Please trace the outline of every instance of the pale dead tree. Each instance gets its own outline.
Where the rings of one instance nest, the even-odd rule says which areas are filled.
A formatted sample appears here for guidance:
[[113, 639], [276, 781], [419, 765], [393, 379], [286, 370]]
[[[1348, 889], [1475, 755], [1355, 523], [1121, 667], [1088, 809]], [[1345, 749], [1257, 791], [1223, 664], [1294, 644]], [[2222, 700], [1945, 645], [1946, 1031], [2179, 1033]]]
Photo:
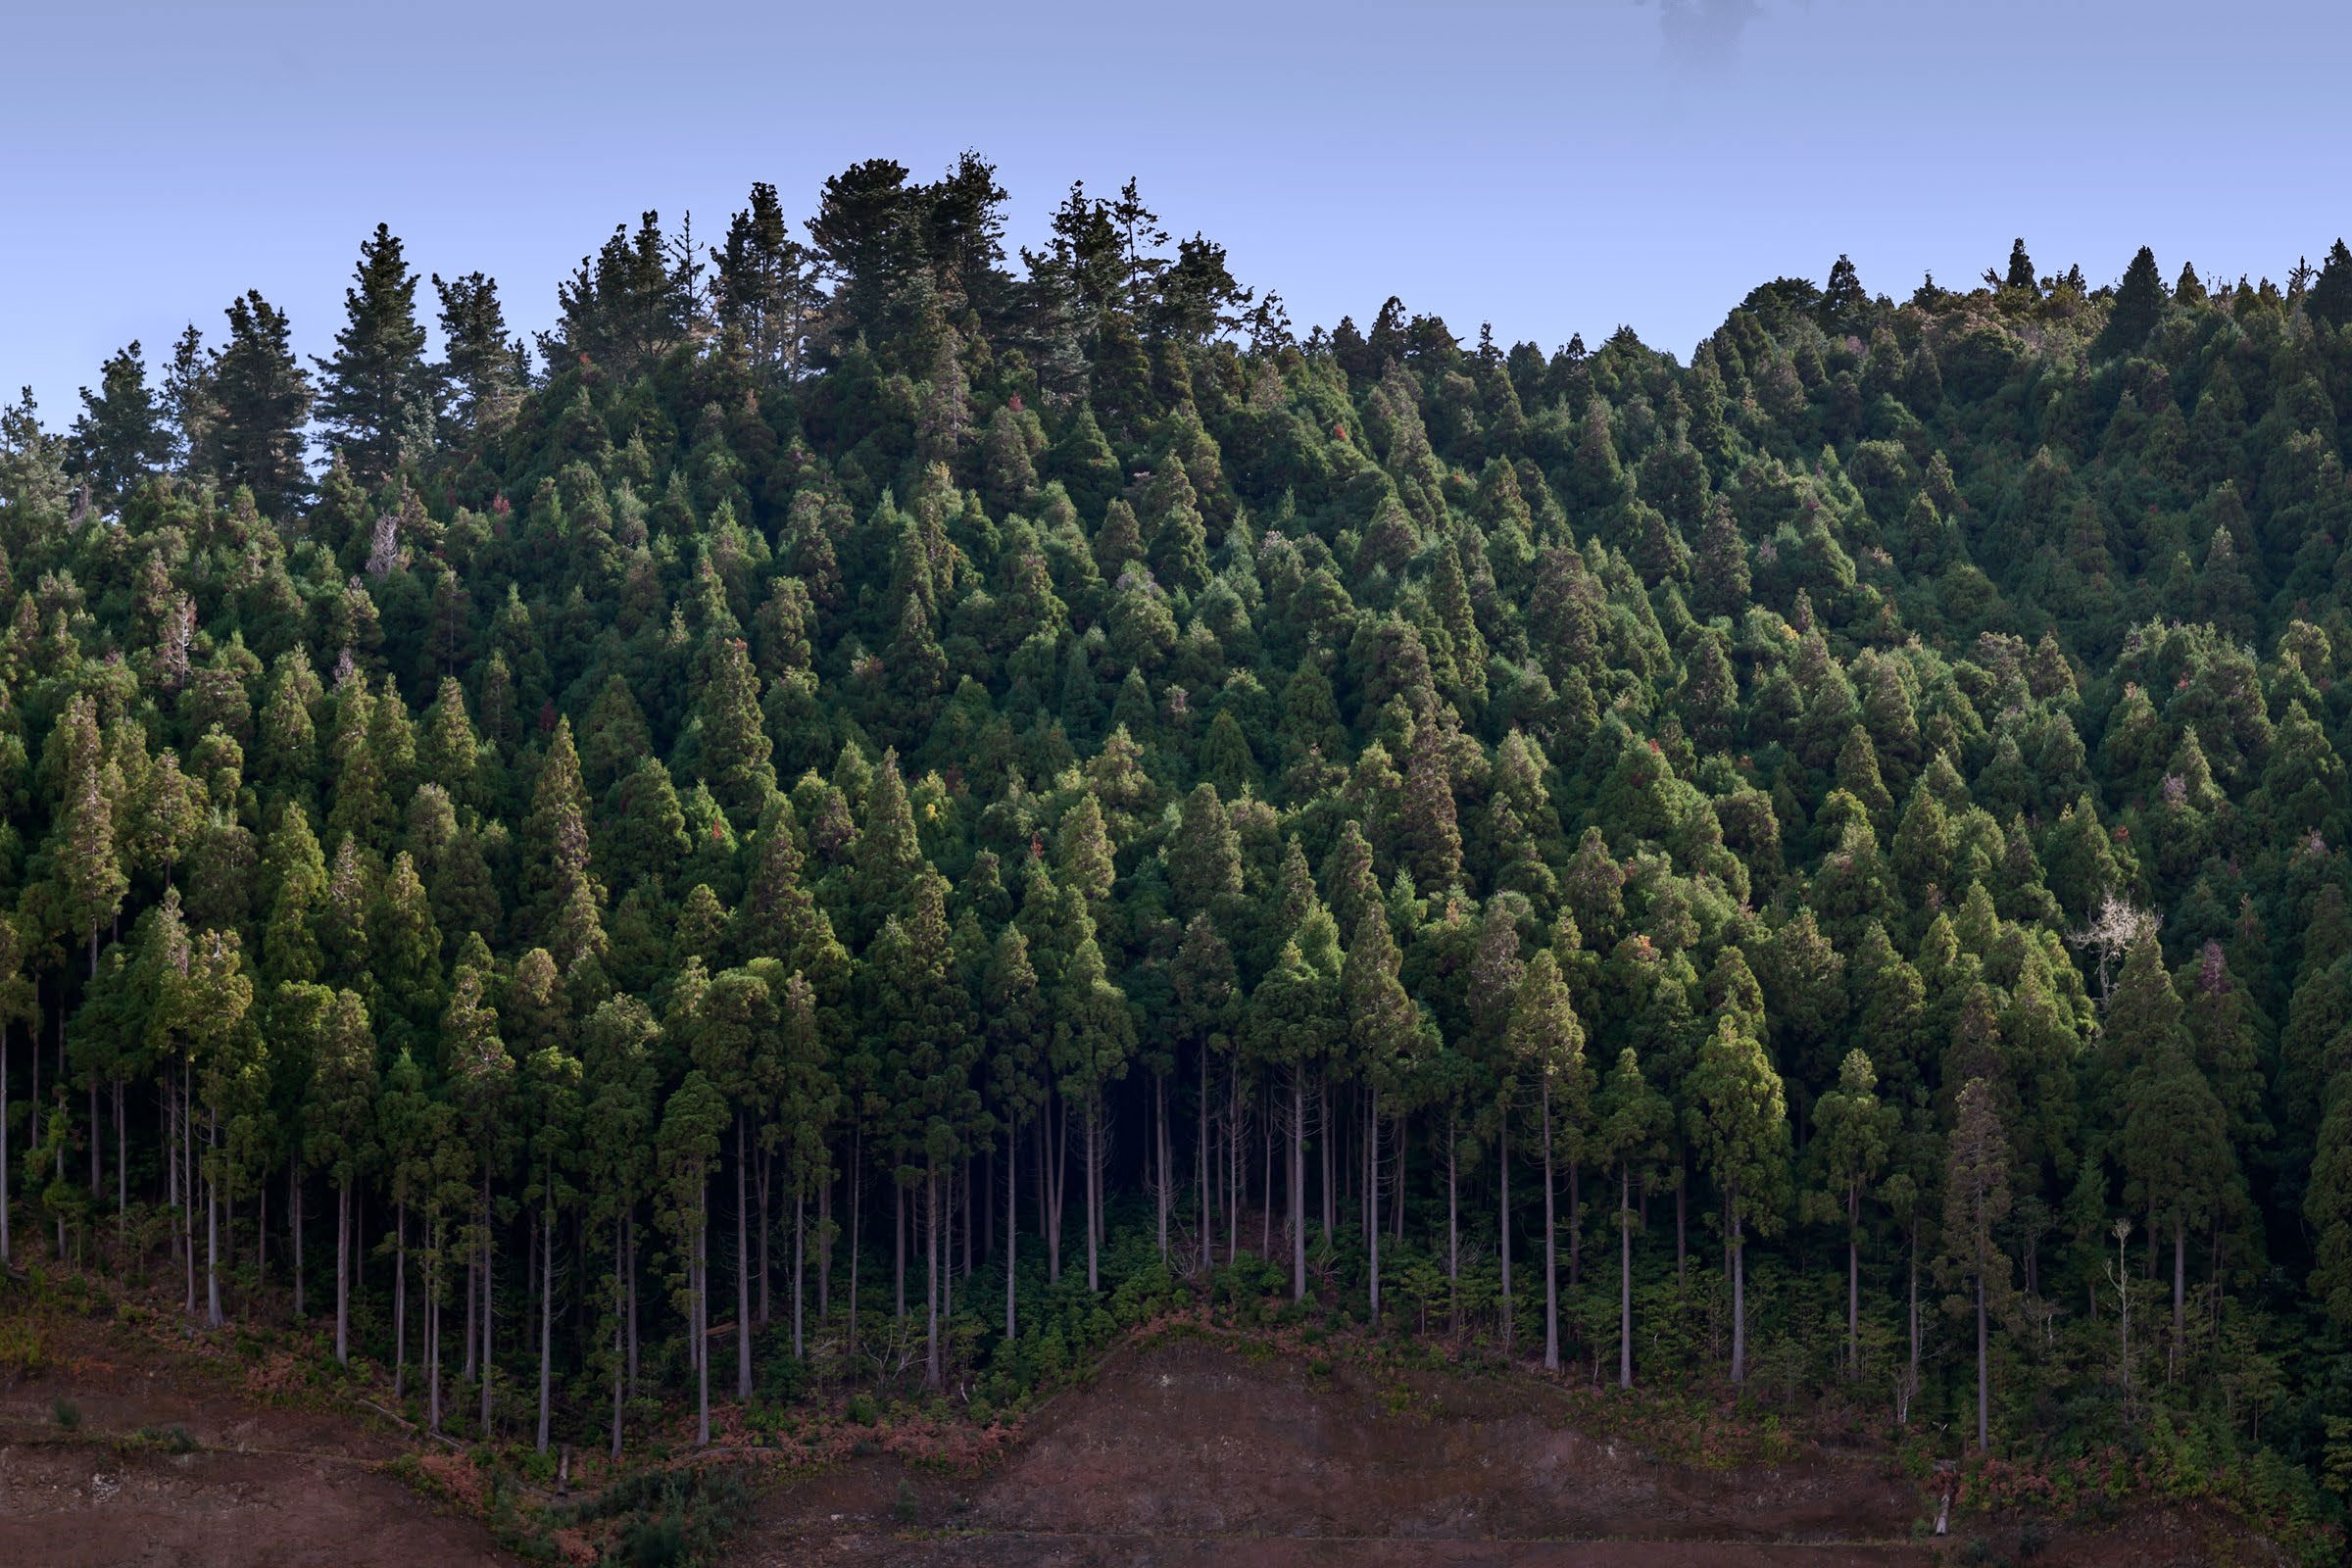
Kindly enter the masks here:
[[2125, 956], [2143, 932], [2152, 932], [2161, 925], [2161, 916], [2153, 910], [2139, 908], [2111, 891], [2104, 894], [2084, 928], [2066, 934], [2069, 944], [2095, 954], [2101, 1004], [2105, 1004], [2109, 997], [2111, 972], [2115, 961]]

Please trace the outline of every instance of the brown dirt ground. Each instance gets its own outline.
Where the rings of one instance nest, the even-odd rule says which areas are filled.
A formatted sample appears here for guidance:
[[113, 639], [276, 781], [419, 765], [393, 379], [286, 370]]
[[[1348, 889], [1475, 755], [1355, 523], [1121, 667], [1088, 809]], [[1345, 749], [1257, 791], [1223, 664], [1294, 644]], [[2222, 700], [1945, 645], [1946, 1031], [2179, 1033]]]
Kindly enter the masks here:
[[[1782, 1466], [1715, 1471], [1662, 1462], [1629, 1443], [1575, 1431], [1570, 1400], [1533, 1381], [1423, 1376], [1385, 1382], [1345, 1363], [1320, 1378], [1282, 1358], [1257, 1359], [1203, 1341], [1179, 1339], [1114, 1356], [1092, 1385], [1053, 1401], [1006, 1461], [976, 1479], [956, 1479], [877, 1455], [771, 1489], [729, 1559], [756, 1568], [1908, 1568], [1960, 1561], [1959, 1545], [1977, 1535], [2016, 1561], [2017, 1528], [1961, 1520], [1955, 1538], [1921, 1544], [1909, 1532], [1935, 1499], [1874, 1458], [1804, 1448]], [[48, 1371], [0, 1386], [0, 1564], [405, 1568], [510, 1564], [477, 1522], [443, 1511], [379, 1468], [407, 1443], [340, 1413], [259, 1404], [187, 1358], [92, 1323], [67, 1327]], [[2088, 1568], [2279, 1564], [2280, 1555], [2211, 1510], [2149, 1510], [2102, 1533], [2060, 1531], [2033, 1561]], [[200, 1446], [186, 1455], [120, 1447], [113, 1440], [166, 1422], [185, 1425]], [[79, 1431], [62, 1434], [50, 1412], [60, 1396], [79, 1405]], [[897, 1519], [903, 1487], [915, 1502], [912, 1522]]]
[[[487, 1568], [511, 1563], [476, 1522], [444, 1513], [378, 1466], [405, 1446], [336, 1413], [268, 1406], [241, 1398], [217, 1378], [84, 1324], [65, 1328], [56, 1365], [0, 1386], [0, 1562], [48, 1568], [115, 1568], [119, 1565], [248, 1565], [252, 1568], [416, 1568], [425, 1564]], [[116, 1446], [142, 1427], [183, 1425], [199, 1446], [184, 1455]], [[69, 1435], [55, 1423], [51, 1407], [62, 1396], [78, 1405], [81, 1425]]]
[[[2016, 1529], [1960, 1521], [1955, 1536], [1927, 1544], [1911, 1539], [1913, 1519], [1934, 1514], [1935, 1498], [1877, 1459], [1803, 1449], [1782, 1466], [1715, 1471], [1662, 1462], [1625, 1442], [1587, 1437], [1565, 1426], [1568, 1404], [1556, 1391], [1527, 1382], [1424, 1376], [1408, 1380], [1407, 1413], [1391, 1413], [1397, 1390], [1345, 1364], [1321, 1379], [1279, 1360], [1256, 1360], [1205, 1342], [1179, 1340], [1114, 1358], [1090, 1389], [1054, 1401], [1006, 1464], [975, 1480], [957, 1481], [877, 1456], [771, 1492], [736, 1555], [759, 1568], [839, 1563], [846, 1568], [1403, 1568], [1406, 1564], [1457, 1568], [1906, 1568], [1957, 1561], [1970, 1535], [2014, 1555]], [[2158, 1510], [2103, 1533], [2057, 1532], [2034, 1562], [2090, 1568], [2282, 1562], [2225, 1516]], [[904, 1485], [917, 1504], [910, 1525], [893, 1517]]]

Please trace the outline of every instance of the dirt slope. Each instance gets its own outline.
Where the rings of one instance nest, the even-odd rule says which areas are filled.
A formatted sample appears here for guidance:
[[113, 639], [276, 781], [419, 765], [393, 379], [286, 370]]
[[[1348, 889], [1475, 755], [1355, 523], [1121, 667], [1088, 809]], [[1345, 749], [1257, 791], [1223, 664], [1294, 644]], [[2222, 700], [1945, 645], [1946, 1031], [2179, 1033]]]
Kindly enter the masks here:
[[[1713, 1472], [1658, 1463], [1625, 1445], [1590, 1439], [1556, 1424], [1543, 1390], [1433, 1377], [1384, 1389], [1348, 1367], [1319, 1379], [1284, 1362], [1252, 1360], [1201, 1342], [1178, 1341], [1115, 1360], [1092, 1390], [1058, 1400], [1005, 1467], [965, 1487], [872, 1460], [777, 1493], [744, 1546], [745, 1562], [975, 1565], [1385, 1564], [1642, 1565], [1807, 1563], [1841, 1565], [1930, 1564], [1936, 1554], [1908, 1540], [1921, 1498], [1878, 1465], [1813, 1454], [1769, 1470]], [[902, 1481], [915, 1495], [915, 1529], [892, 1528]]]
[[[415, 1492], [374, 1467], [400, 1447], [336, 1415], [276, 1408], [239, 1398], [216, 1379], [89, 1336], [50, 1369], [0, 1389], [0, 1563], [65, 1568], [200, 1564], [265, 1568], [415, 1568], [425, 1564], [487, 1568], [513, 1561], [493, 1548], [479, 1523], [440, 1514]], [[198, 1447], [179, 1454], [111, 1441], [169, 1423], [183, 1426]], [[78, 1407], [80, 1427], [68, 1435], [56, 1423], [52, 1404], [63, 1396]]]

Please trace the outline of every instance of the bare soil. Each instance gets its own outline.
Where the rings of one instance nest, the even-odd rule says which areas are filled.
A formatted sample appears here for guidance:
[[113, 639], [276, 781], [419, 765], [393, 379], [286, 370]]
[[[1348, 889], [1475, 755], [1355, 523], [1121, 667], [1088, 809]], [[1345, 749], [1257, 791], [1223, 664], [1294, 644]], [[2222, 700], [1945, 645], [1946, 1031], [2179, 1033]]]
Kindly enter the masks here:
[[[1251, 1356], [1207, 1341], [1180, 1338], [1115, 1354], [1090, 1386], [1064, 1394], [1034, 1418], [1012, 1456], [976, 1478], [960, 1479], [878, 1453], [770, 1488], [729, 1559], [756, 1568], [1909, 1568], [1967, 1560], [1959, 1547], [1978, 1536], [2006, 1560], [2101, 1568], [2282, 1564], [2279, 1552], [2213, 1510], [2147, 1509], [2102, 1531], [2057, 1530], [2025, 1550], [2018, 1526], [1960, 1520], [1944, 1541], [1915, 1540], [1914, 1521], [1934, 1515], [1936, 1497], [1876, 1456], [1801, 1446], [1780, 1465], [1717, 1469], [1666, 1462], [1630, 1442], [1577, 1430], [1577, 1400], [1530, 1378], [1378, 1374], [1343, 1362], [1318, 1376], [1292, 1358]], [[192, 1358], [104, 1325], [64, 1325], [49, 1369], [0, 1386], [0, 1564], [402, 1568], [512, 1564], [477, 1520], [441, 1509], [382, 1468], [413, 1446], [404, 1435], [342, 1413], [260, 1401]], [[133, 1435], [176, 1423], [198, 1446], [176, 1454]], [[52, 1413], [60, 1396], [79, 1407], [79, 1428], [66, 1432]]]
[[1910, 1541], [1911, 1522], [1934, 1504], [1880, 1462], [1803, 1450], [1782, 1466], [1715, 1471], [1663, 1463], [1626, 1443], [1588, 1437], [1565, 1425], [1568, 1401], [1543, 1385], [1431, 1375], [1384, 1385], [1345, 1364], [1320, 1377], [1280, 1359], [1257, 1360], [1201, 1341], [1178, 1340], [1115, 1358], [1091, 1388], [1050, 1405], [1005, 1466], [963, 1484], [882, 1459], [857, 1462], [772, 1494], [746, 1545], [746, 1562], [954, 1565], [1405, 1564], [1588, 1565], [1932, 1564], [1936, 1549]]
[[[380, 1467], [407, 1446], [337, 1413], [279, 1407], [246, 1399], [217, 1376], [87, 1325], [68, 1327], [55, 1363], [39, 1373], [0, 1385], [0, 1563], [65, 1568], [203, 1564], [280, 1568], [416, 1568], [422, 1563], [481, 1568], [512, 1563], [477, 1521], [446, 1514]], [[169, 1425], [183, 1427], [197, 1446], [176, 1454], [133, 1435]], [[62, 1397], [78, 1407], [80, 1424], [70, 1432], [56, 1422], [53, 1403]]]

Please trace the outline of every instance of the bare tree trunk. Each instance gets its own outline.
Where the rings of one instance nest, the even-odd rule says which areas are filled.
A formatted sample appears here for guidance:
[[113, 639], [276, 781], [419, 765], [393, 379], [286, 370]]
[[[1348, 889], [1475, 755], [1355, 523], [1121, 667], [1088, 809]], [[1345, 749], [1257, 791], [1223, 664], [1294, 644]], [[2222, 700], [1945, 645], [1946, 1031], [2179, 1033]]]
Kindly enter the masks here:
[[1458, 1294], [1459, 1265], [1457, 1153], [1458, 1142], [1456, 1122], [1453, 1113], [1448, 1111], [1446, 1184], [1447, 1190], [1447, 1243], [1446, 1265], [1448, 1288], [1450, 1328], [1457, 1333], [1460, 1325]]
[[639, 1388], [640, 1347], [638, 1315], [639, 1295], [635, 1255], [634, 1206], [624, 1210], [625, 1257], [624, 1267], [627, 1288], [626, 1320], [627, 1341], [626, 1351], [628, 1385], [631, 1396], [635, 1396]]
[[[117, 1075], [111, 1083], [117, 1151], [118, 1243], [119, 1250], [127, 1248], [127, 1134], [124, 1105], [125, 1088], [122, 1076]], [[0, 1164], [5, 1162], [5, 1150], [0, 1148]]]
[[1303, 1140], [1305, 1105], [1303, 1068], [1293, 1068], [1293, 1110], [1290, 1141], [1289, 1212], [1293, 1264], [1294, 1301], [1303, 1300], [1305, 1293], [1305, 1231]]
[[1632, 1356], [1632, 1299], [1630, 1262], [1631, 1253], [1632, 1218], [1630, 1197], [1630, 1165], [1620, 1162], [1620, 1205], [1618, 1217], [1620, 1234], [1620, 1277], [1621, 1316], [1619, 1369], [1619, 1388], [1629, 1391], [1633, 1385]]
[[395, 1372], [393, 1396], [396, 1402], [402, 1397], [405, 1382], [407, 1283], [406, 1278], [405, 1234], [406, 1203], [402, 1201], [396, 1204], [395, 1272], [393, 1312], [395, 1335]]
[[0, 1266], [13, 1265], [13, 1247], [10, 1216], [10, 1179], [11, 1153], [9, 1142], [8, 1093], [8, 1030], [5, 1023], [0, 1023]]
[[1004, 1339], [1009, 1344], [1016, 1340], [1017, 1212], [1017, 1152], [1020, 1139], [1018, 1126], [1010, 1126], [1005, 1141], [1005, 1233], [1004, 1261], [1005, 1283], [1004, 1313]]
[[426, 1257], [426, 1285], [427, 1307], [425, 1332], [428, 1393], [428, 1429], [438, 1435], [441, 1426], [440, 1337], [441, 1322], [440, 1280], [441, 1246], [441, 1221], [435, 1214], [428, 1225], [429, 1245]]
[[735, 1340], [737, 1352], [737, 1398], [748, 1401], [752, 1392], [750, 1251], [747, 1233], [748, 1218], [747, 1183], [748, 1147], [745, 1115], [738, 1110], [737, 1154], [735, 1162], [737, 1268], [738, 1297]]
[[757, 1163], [757, 1192], [759, 1222], [759, 1308], [757, 1321], [763, 1327], [771, 1321], [770, 1261], [770, 1193], [773, 1159], [772, 1152], [762, 1148]]
[[936, 1392], [942, 1388], [939, 1336], [940, 1261], [940, 1181], [935, 1162], [926, 1173], [925, 1267], [926, 1271], [926, 1358], [925, 1387]]
[[552, 1295], [555, 1211], [550, 1206], [544, 1212], [541, 1224], [541, 1338], [536, 1439], [536, 1450], [544, 1454], [549, 1448], [552, 1388], [552, 1331], [553, 1323]]
[[1501, 1338], [1507, 1354], [1513, 1343], [1513, 1317], [1511, 1298], [1511, 1258], [1507, 1112], [1498, 1129], [1499, 1199], [1498, 1203], [1499, 1234]]
[[[708, 1233], [708, 1177], [702, 1183], [705, 1198], [703, 1215], [692, 1244], [692, 1278], [693, 1335], [698, 1345], [707, 1343], [709, 1327]], [[697, 1446], [708, 1447], [710, 1441], [710, 1358], [706, 1350], [699, 1358]]]
[[1548, 1078], [1544, 1080], [1542, 1091], [1542, 1108], [1544, 1151], [1544, 1274], [1545, 1344], [1544, 1364], [1547, 1371], [1557, 1371], [1559, 1364], [1557, 1308], [1556, 1223], [1554, 1208], [1554, 1161], [1549, 1111]]
[[1980, 1256], [1976, 1287], [1977, 1393], [1977, 1435], [1980, 1452], [1988, 1450], [1988, 1369], [1986, 1308], [1984, 1259]]
[[[350, 1215], [350, 1185], [346, 1182], [338, 1186], [338, 1232], [336, 1273], [336, 1356], [339, 1364], [348, 1365]], [[298, 1261], [296, 1272], [298, 1281], [301, 1273]]]
[[481, 1247], [481, 1270], [479, 1354], [480, 1432], [485, 1441], [491, 1434], [493, 1407], [494, 1355], [493, 1301], [493, 1246], [487, 1175], [485, 1173], [483, 1199], [483, 1237]]
[[1330, 1087], [1327, 1073], [1318, 1073], [1316, 1141], [1322, 1168], [1321, 1177], [1322, 1223], [1324, 1242], [1330, 1243], [1335, 1227], [1335, 1141], [1330, 1106]]
[[1368, 1210], [1367, 1239], [1369, 1273], [1369, 1298], [1370, 1319], [1376, 1331], [1379, 1323], [1381, 1303], [1380, 1245], [1381, 1231], [1379, 1200], [1379, 1110], [1377, 1094], [1367, 1092], [1367, 1122], [1366, 1131], [1369, 1164], [1366, 1173], [1366, 1199]]
[[[1210, 1087], [1207, 1044], [1204, 1036], [1199, 1047], [1200, 1078], [1197, 1112], [1196, 1172], [1196, 1203], [1200, 1241], [1200, 1259], [1204, 1275], [1213, 1265], [1212, 1236], [1214, 1217], [1211, 1205], [1210, 1177], [1213, 1162], [1210, 1157], [1208, 1109]], [[0, 1120], [4, 1120], [4, 1101], [0, 1101]], [[0, 1159], [4, 1159], [5, 1145], [0, 1143]], [[4, 1243], [0, 1243], [0, 1252], [4, 1252]]]
[[1738, 1191], [1736, 1182], [1730, 1195], [1732, 1207], [1731, 1240], [1734, 1290], [1733, 1308], [1733, 1353], [1731, 1378], [1735, 1386], [1743, 1383], [1745, 1342], [1743, 1223], [1739, 1208]]
[[805, 1358], [805, 1298], [806, 1276], [805, 1240], [806, 1198], [802, 1182], [796, 1180], [794, 1197], [793, 1305], [793, 1352], [796, 1359]]
[[1090, 1293], [1100, 1291], [1099, 1260], [1099, 1239], [1102, 1231], [1100, 1179], [1102, 1115], [1099, 1102], [1091, 1095], [1084, 1108], [1085, 1128], [1087, 1254], [1087, 1280]]
[[2177, 1204], [2174, 1217], [2173, 1344], [2167, 1381], [2178, 1377], [2180, 1368], [2185, 1357], [2184, 1263], [2185, 1227], [2182, 1209]]
[[1170, 1181], [1171, 1177], [1169, 1141], [1165, 1098], [1165, 1075], [1154, 1072], [1153, 1077], [1154, 1114], [1158, 1175], [1157, 1209], [1157, 1241], [1159, 1256], [1164, 1264], [1169, 1254], [1168, 1231], [1171, 1202]]
[[820, 1321], [829, 1314], [830, 1289], [830, 1275], [834, 1238], [831, 1216], [833, 1175], [830, 1169], [830, 1152], [828, 1148], [828, 1168], [825, 1179], [817, 1191], [817, 1234], [821, 1244], [816, 1253], [817, 1293], [817, 1308]]
[[625, 1243], [626, 1215], [615, 1214], [612, 1294], [614, 1311], [613, 1336], [612, 1394], [610, 1456], [617, 1461], [622, 1451], [624, 1368], [623, 1338], [624, 1299], [626, 1293], [624, 1278], [626, 1250]]
[[[303, 1184], [301, 1155], [298, 1152], [289, 1161], [287, 1187], [290, 1223], [290, 1242], [293, 1257], [293, 1313], [298, 1322], [307, 1318], [302, 1212]], [[339, 1240], [339, 1247], [346, 1245]]]
[[[216, 1328], [222, 1326], [219, 1282], [220, 1228], [217, 1182], [209, 1169], [205, 1176], [207, 1242], [206, 1281], [208, 1326]], [[208, 1117], [207, 1150], [218, 1150], [218, 1120], [216, 1112]]]
[[902, 1320], [906, 1314], [906, 1188], [903, 1182], [894, 1178], [892, 1185], [894, 1197], [894, 1316]]
[[865, 1217], [865, 1128], [859, 1128], [849, 1140], [849, 1354], [856, 1354], [858, 1348], [858, 1244]]
[[1848, 1318], [1848, 1340], [1847, 1356], [1849, 1375], [1859, 1375], [1858, 1299], [1858, 1217], [1859, 1184], [1850, 1184], [1848, 1205], [1849, 1243]]

